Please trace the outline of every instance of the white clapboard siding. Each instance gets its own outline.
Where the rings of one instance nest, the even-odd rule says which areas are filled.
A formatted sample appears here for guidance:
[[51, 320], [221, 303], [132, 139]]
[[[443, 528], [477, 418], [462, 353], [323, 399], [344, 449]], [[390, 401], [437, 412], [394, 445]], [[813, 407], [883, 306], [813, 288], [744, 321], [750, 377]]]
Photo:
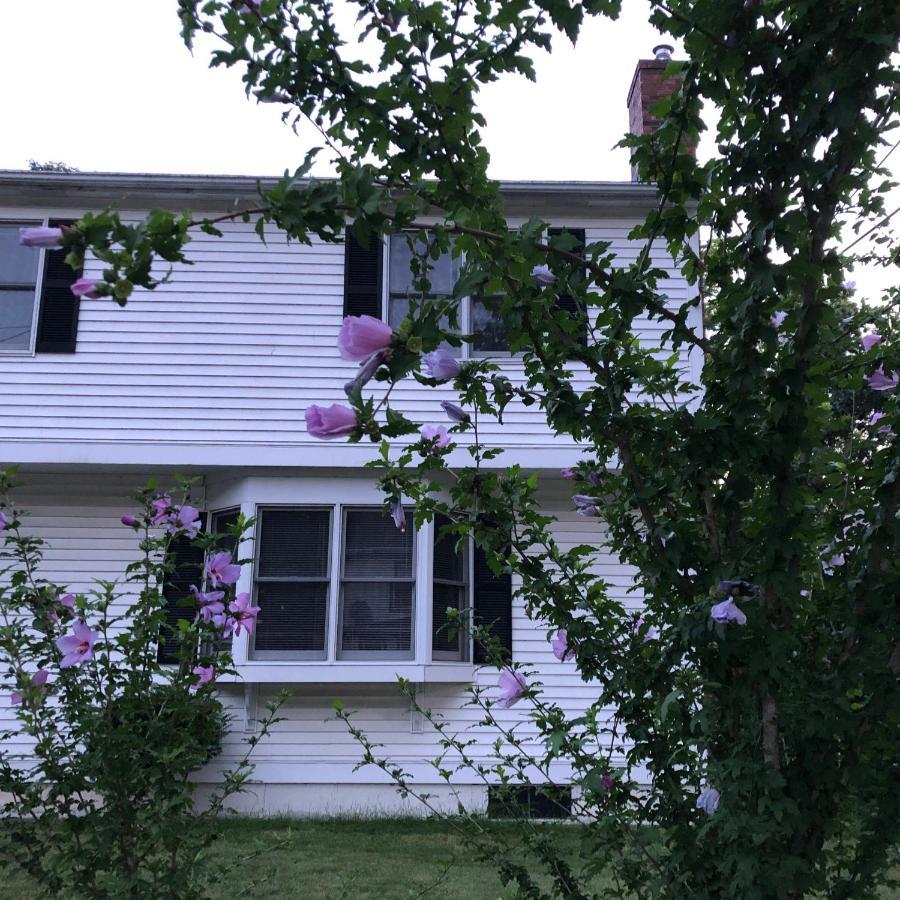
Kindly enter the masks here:
[[[351, 465], [358, 465], [358, 453], [336, 442], [327, 451], [306, 433], [303, 412], [312, 404], [345, 403], [343, 384], [355, 375], [356, 365], [340, 360], [335, 344], [342, 317], [344, 248], [337, 244], [290, 245], [274, 231], [264, 245], [245, 223], [224, 224], [222, 239], [198, 233], [188, 248], [194, 265], [174, 265], [171, 280], [153, 292], [138, 291], [123, 310], [110, 301], [82, 301], [76, 354], [0, 355], [0, 439], [5, 460], [18, 461], [17, 447], [30, 445], [26, 462], [72, 461], [81, 445], [85, 462], [115, 462], [117, 453], [130, 446], [180, 448], [175, 463], [204, 465], [206, 447], [247, 448], [245, 457], [231, 455], [230, 462], [259, 463], [259, 447], [312, 448], [316, 454], [304, 460], [307, 465], [336, 465], [342, 451]], [[482, 438], [512, 448], [567, 447], [570, 443], [552, 438], [540, 411], [513, 402], [502, 422], [480, 422]], [[446, 421], [438, 402], [454, 398], [450, 388], [427, 389], [409, 379], [394, 390], [392, 401], [397, 408], [422, 423]], [[612, 240], [620, 266], [635, 260], [642, 245], [626, 238], [638, 217], [586, 221], [588, 241]], [[675, 272], [662, 286], [676, 306], [694, 292]], [[665, 323], [639, 321], [639, 335], [648, 347], [658, 349]], [[522, 364], [507, 359], [503, 366], [515, 383], [522, 380]], [[661, 245], [653, 253], [654, 264], [672, 270]], [[102, 267], [96, 261], [88, 263], [85, 276], [98, 276]], [[0, 218], [22, 215], [23, 210], [0, 210]], [[588, 384], [584, 372], [576, 376], [577, 386]], [[53, 212], [33, 209], [35, 218]]]
[[[373, 741], [385, 745], [382, 754], [409, 769], [423, 785], [437, 780], [428, 762], [440, 753], [439, 741], [427, 722], [422, 729], [398, 687], [391, 683], [291, 684], [289, 670], [284, 685], [227, 685], [221, 693], [234, 714], [233, 730], [228, 736], [222, 756], [200, 774], [201, 781], [214, 782], [219, 771], [242, 755], [248, 720], [261, 716], [265, 701], [286, 685], [292, 694], [281, 714], [285, 717], [255, 751], [256, 780], [272, 784], [384, 784], [386, 779], [370, 767], [354, 773], [362, 752], [342, 723], [334, 718], [333, 702], [340, 699], [348, 709], [358, 710], [354, 720]], [[137, 558], [137, 542], [131, 529], [118, 522], [122, 513], [134, 510], [130, 495], [144, 484], [148, 473], [84, 471], [28, 471], [22, 475], [23, 485], [15, 494], [17, 505], [31, 511], [25, 528], [49, 542], [41, 575], [74, 591], [89, 591], [97, 579], [120, 579], [127, 563]], [[515, 602], [513, 634], [515, 660], [531, 668], [544, 686], [543, 695], [574, 717], [597, 698], [596, 685], [584, 684], [571, 663], [561, 663], [552, 656], [545, 625], [527, 619], [521, 599]], [[451, 731], [478, 741], [471, 753], [484, 761], [492, 760], [495, 734], [475, 726], [481, 714], [468, 706], [464, 684], [430, 684], [420, 688], [419, 703], [446, 720]], [[548, 479], [543, 491], [548, 511], [559, 518], [554, 532], [562, 546], [603, 542], [603, 524], [576, 516], [569, 507], [569, 483]], [[632, 571], [602, 551], [595, 560], [595, 572], [608, 583], [611, 594], [631, 606], [639, 604], [638, 595], [627, 592], [634, 583]], [[526, 718], [524, 702], [508, 711], [497, 711], [498, 719], [533, 736], [534, 730]], [[0, 731], [15, 721], [6, 696], [0, 696]], [[477, 685], [495, 686], [498, 672], [481, 668], [476, 677]], [[230, 471], [225, 481], [243, 482], [244, 472]], [[554, 767], [553, 778], [564, 778], [568, 769], [561, 764]], [[459, 783], [477, 784], [472, 775], [462, 775]], [[27, 749], [27, 741], [13, 741], [17, 750]], [[371, 491], [371, 484], [360, 478], [360, 489]], [[302, 481], [304, 471], [298, 470], [293, 477]], [[533, 780], [543, 780], [540, 772], [533, 772]], [[370, 494], [359, 493], [368, 502]]]

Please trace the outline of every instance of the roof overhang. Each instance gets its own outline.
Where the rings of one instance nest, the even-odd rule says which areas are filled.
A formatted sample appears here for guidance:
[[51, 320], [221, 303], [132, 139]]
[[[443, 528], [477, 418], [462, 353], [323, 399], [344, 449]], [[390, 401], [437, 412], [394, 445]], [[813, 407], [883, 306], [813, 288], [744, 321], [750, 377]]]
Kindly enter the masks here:
[[[125, 209], [144, 209], [156, 207], [221, 212], [255, 205], [260, 185], [264, 189], [276, 184], [277, 178], [240, 176], [118, 173], [76, 173], [70, 174], [0, 170], [0, 206], [16, 207], [96, 209], [112, 205]], [[501, 181], [501, 188], [506, 214], [512, 217], [563, 213], [568, 218], [642, 215], [660, 201], [656, 186], [630, 182]]]

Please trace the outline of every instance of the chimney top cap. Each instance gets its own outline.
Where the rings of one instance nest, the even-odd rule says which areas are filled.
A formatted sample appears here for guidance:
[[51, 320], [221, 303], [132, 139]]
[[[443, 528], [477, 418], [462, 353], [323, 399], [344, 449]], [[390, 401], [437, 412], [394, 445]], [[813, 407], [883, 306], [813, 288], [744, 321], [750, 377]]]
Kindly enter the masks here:
[[658, 60], [670, 60], [674, 51], [674, 47], [667, 44], [661, 44], [654, 47], [653, 50], [654, 58]]

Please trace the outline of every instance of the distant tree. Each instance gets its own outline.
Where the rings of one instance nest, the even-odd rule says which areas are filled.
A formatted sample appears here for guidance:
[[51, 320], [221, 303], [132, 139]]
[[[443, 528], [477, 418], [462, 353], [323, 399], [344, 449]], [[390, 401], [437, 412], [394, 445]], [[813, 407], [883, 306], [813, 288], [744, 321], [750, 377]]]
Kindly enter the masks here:
[[78, 168], [67, 164], [61, 161], [52, 161], [40, 162], [34, 159], [28, 159], [29, 170], [33, 172], [50, 172], [66, 174], [71, 174], [81, 172]]

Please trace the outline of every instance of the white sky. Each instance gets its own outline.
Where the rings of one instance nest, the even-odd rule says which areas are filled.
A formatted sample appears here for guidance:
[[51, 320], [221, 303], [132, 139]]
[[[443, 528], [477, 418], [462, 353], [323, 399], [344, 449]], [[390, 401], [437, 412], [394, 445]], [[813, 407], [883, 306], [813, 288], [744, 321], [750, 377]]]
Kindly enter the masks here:
[[[206, 46], [198, 46], [193, 58], [181, 42], [175, 0], [3, 0], [0, 22], [0, 120], [0, 168], [24, 168], [28, 159], [60, 160], [86, 171], [126, 171], [248, 174], [279, 174], [303, 158], [305, 133], [298, 138], [280, 121], [281, 106], [260, 105], [245, 98], [238, 70], [207, 69]], [[501, 179], [626, 180], [631, 176], [625, 151], [611, 149], [627, 129], [626, 97], [637, 58], [652, 56], [651, 48], [663, 40], [647, 22], [649, 4], [643, 0], [628, 0], [627, 11], [617, 23], [596, 19], [589, 22], [576, 50], [560, 35], [551, 54], [540, 54], [537, 85], [512, 75], [484, 90], [482, 109], [490, 125], [484, 137], [493, 159], [492, 175]]]
[[[199, 45], [192, 58], [180, 40], [176, 0], [5, 0], [0, 5], [0, 169], [26, 168], [28, 159], [61, 160], [84, 171], [275, 175], [295, 166], [302, 158], [311, 134], [302, 131], [299, 138], [280, 120], [280, 106], [258, 104], [245, 98], [238, 70], [207, 69], [207, 45]], [[567, 180], [627, 180], [631, 176], [626, 151], [611, 149], [627, 129], [626, 97], [637, 58], [650, 58], [652, 46], [664, 40], [647, 21], [649, 4], [646, 0], [628, 0], [619, 21], [590, 19], [576, 49], [558, 35], [551, 54], [540, 53], [536, 59], [537, 84], [510, 75], [483, 90], [481, 108], [489, 124], [484, 136], [492, 158], [492, 176], [504, 179]], [[854, 273], [858, 286], [873, 298], [893, 279], [882, 270]], [[891, 160], [895, 178], [900, 180], [900, 149]], [[712, 149], [710, 136], [700, 146], [701, 157]]]

